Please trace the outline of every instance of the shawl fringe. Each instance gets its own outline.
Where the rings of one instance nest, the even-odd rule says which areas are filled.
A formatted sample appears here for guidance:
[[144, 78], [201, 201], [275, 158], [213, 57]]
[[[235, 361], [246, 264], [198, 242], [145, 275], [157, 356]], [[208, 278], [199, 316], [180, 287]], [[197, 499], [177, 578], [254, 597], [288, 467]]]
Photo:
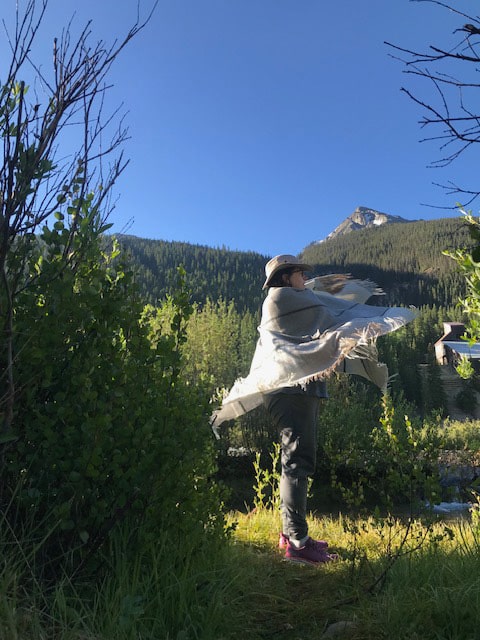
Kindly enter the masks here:
[[[379, 363], [375, 341], [377, 337], [395, 331], [414, 319], [417, 313], [411, 309], [396, 307], [380, 307], [364, 304], [369, 297], [383, 293], [374, 282], [367, 280], [356, 280], [342, 274], [316, 277], [307, 283], [307, 288], [302, 290], [286, 287], [270, 289], [263, 305], [258, 341], [248, 376], [237, 380], [217, 411], [212, 414], [212, 423], [217, 427], [225, 421], [236, 418], [260, 405], [264, 395], [285, 387], [302, 386], [313, 380], [324, 380], [336, 372], [360, 375], [385, 390], [388, 382], [388, 371], [386, 365]], [[336, 293], [326, 291], [327, 287]]]

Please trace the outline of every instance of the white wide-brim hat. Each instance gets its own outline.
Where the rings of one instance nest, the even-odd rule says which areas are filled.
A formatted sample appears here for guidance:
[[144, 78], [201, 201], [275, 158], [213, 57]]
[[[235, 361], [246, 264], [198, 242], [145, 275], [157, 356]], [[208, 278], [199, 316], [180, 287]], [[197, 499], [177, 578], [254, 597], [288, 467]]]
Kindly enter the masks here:
[[266, 280], [262, 288], [264, 289], [268, 287], [271, 279], [279, 270], [292, 267], [299, 267], [306, 271], [312, 271], [313, 267], [298, 260], [295, 256], [286, 254], [278, 255], [268, 261], [265, 267]]

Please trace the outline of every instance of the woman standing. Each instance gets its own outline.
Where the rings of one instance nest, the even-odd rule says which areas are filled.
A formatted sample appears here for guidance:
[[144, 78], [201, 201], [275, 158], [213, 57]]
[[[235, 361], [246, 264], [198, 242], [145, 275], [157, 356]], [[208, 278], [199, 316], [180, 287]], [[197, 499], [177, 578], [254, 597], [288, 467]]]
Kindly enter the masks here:
[[278, 255], [270, 260], [265, 267], [266, 278], [263, 288], [268, 290], [262, 309], [259, 337], [248, 377], [237, 380], [212, 420], [215, 431], [222, 422], [239, 416], [263, 403], [279, 429], [281, 437], [281, 472], [280, 491], [282, 526], [280, 546], [285, 547], [287, 560], [315, 564], [328, 562], [337, 557], [327, 551], [327, 542], [310, 539], [306, 517], [306, 509], [308, 478], [314, 474], [316, 457], [317, 416], [320, 400], [327, 397], [325, 380], [334, 370], [365, 376], [385, 391], [388, 377], [386, 366], [378, 363], [374, 341], [376, 337], [399, 328], [414, 318], [416, 313], [409, 309], [372, 306], [364, 303], [373, 295], [382, 293], [373, 282], [353, 280], [343, 275], [324, 276], [307, 280], [306, 273], [313, 268], [291, 255]]
[[[308, 527], [306, 518], [307, 506], [308, 478], [313, 476], [315, 470], [317, 443], [317, 419], [320, 400], [327, 397], [326, 381], [322, 380], [313, 381], [288, 387], [282, 387], [264, 396], [264, 405], [278, 428], [281, 440], [280, 506], [282, 521], [282, 529], [279, 545], [286, 548], [285, 557], [292, 561], [317, 564], [328, 562], [337, 557], [326, 551], [328, 546], [326, 542], [313, 540], [308, 534]], [[305, 290], [306, 271], [313, 270], [310, 266], [297, 261], [291, 256], [278, 256], [266, 264], [266, 280], [263, 288], [269, 288], [268, 307], [275, 307], [275, 312], [270, 308], [267, 315], [277, 317], [275, 330], [281, 330], [283, 303], [288, 297], [282, 289], [287, 287], [300, 292]], [[302, 314], [299, 318], [300, 323], [306, 314]], [[302, 334], [302, 327], [298, 326], [298, 331]]]

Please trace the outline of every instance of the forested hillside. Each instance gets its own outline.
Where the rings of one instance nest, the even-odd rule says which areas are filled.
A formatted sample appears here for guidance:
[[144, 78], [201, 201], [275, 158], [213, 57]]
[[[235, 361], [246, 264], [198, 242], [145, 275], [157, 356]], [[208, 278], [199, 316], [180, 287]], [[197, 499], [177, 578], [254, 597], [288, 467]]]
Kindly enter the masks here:
[[193, 301], [203, 304], [207, 298], [214, 300], [222, 299], [226, 301], [234, 300], [238, 310], [249, 309], [257, 311], [263, 298], [261, 290], [264, 279], [264, 266], [269, 257], [252, 252], [240, 252], [178, 242], [144, 239], [128, 235], [122, 235], [117, 238], [130, 255], [136, 267], [138, 283], [147, 303], [156, 304], [171, 291], [178, 265], [182, 265], [187, 273], [187, 283], [192, 292]]
[[[345, 272], [357, 277], [373, 279], [386, 291], [387, 296], [381, 300], [391, 304], [433, 305], [444, 308], [454, 305], [464, 292], [464, 281], [457, 271], [454, 261], [442, 254], [443, 250], [472, 244], [464, 220], [459, 217], [399, 224], [392, 224], [350, 233], [319, 244], [311, 244], [304, 249], [302, 256], [306, 262], [314, 265], [316, 273]], [[269, 257], [253, 252], [240, 252], [185, 243], [143, 239], [133, 236], [119, 236], [121, 243], [130, 255], [136, 267], [138, 284], [146, 302], [158, 304], [171, 289], [178, 265], [183, 265], [188, 275], [187, 279], [194, 301], [203, 304], [206, 299], [232, 301], [240, 312], [247, 309], [256, 314], [263, 298], [261, 288], [264, 278], [264, 266]]]
[[443, 254], [443, 250], [472, 245], [465, 221], [459, 217], [415, 222], [408, 224], [391, 224], [354, 232], [320, 243], [308, 245], [301, 255], [305, 261], [315, 266], [318, 273], [342, 272], [374, 280], [385, 290], [388, 304], [436, 305], [443, 308], [455, 304], [464, 293], [464, 280], [457, 270], [454, 261]]

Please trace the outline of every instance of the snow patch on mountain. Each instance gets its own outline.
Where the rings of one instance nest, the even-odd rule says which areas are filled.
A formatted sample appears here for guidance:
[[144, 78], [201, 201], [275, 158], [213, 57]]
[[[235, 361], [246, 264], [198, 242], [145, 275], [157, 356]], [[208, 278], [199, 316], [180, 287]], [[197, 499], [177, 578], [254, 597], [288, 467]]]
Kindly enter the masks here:
[[376, 226], [381, 226], [386, 224], [414, 222], [416, 220], [408, 220], [399, 216], [392, 215], [374, 210], [367, 207], [360, 206], [329, 234], [325, 239], [316, 241], [319, 243], [354, 231]]

